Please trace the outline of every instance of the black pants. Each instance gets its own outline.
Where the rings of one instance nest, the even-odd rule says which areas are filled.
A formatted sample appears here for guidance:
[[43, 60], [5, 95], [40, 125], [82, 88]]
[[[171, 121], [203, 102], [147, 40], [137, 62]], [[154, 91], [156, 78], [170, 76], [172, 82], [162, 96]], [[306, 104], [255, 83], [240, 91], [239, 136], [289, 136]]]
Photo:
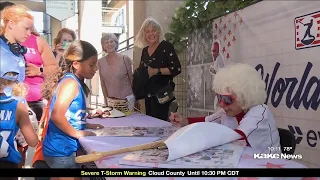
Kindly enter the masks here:
[[32, 102], [28, 102], [28, 104], [31, 110], [34, 111], [34, 112], [36, 115], [38, 121], [40, 121], [41, 117], [42, 117], [43, 109], [44, 105], [42, 101], [36, 101]]
[[[38, 169], [50, 169], [50, 168], [45, 161], [37, 160], [39, 161], [37, 161], [33, 164], [33, 168]], [[35, 180], [50, 180], [50, 177], [35, 177]]]
[[156, 101], [155, 97], [146, 97], [145, 101], [146, 115], [147, 115], [163, 120], [168, 121], [168, 119], [169, 107], [171, 102], [169, 102], [165, 104], [160, 104]]

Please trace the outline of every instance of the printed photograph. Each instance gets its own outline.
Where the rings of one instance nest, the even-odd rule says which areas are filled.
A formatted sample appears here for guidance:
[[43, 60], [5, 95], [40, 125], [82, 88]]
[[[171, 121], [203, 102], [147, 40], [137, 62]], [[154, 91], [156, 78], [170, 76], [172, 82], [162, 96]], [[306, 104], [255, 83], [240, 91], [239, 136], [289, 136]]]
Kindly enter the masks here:
[[203, 109], [204, 107], [204, 87], [203, 78], [204, 68], [201, 66], [195, 66], [191, 67], [188, 67], [188, 80], [189, 78], [188, 85], [188, 92], [189, 98], [188, 96], [187, 106], [190, 107], [195, 108], [199, 108]]
[[188, 64], [186, 65], [196, 65], [201, 64], [208, 63], [212, 62], [211, 55], [211, 48], [212, 40], [213, 38], [212, 33], [207, 33], [212, 31], [212, 27], [209, 23], [208, 26], [204, 28], [195, 30], [190, 36], [189, 38], [188, 47]]

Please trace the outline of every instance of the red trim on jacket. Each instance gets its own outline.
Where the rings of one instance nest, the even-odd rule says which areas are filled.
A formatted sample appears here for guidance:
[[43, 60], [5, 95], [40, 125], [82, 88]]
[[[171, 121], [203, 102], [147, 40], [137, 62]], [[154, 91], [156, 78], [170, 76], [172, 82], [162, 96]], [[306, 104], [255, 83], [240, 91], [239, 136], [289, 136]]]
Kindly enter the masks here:
[[245, 114], [243, 111], [242, 112], [235, 116], [238, 122], [239, 125], [240, 123], [240, 122], [243, 118]]
[[[250, 145], [244, 132], [240, 130], [236, 129], [235, 130], [236, 132], [242, 136], [243, 137], [238, 140], [245, 140], [247, 144], [247, 146], [251, 146], [250, 147], [252, 146]], [[235, 116], [237, 120], [237, 121], [239, 125], [241, 121], [246, 113], [242, 111], [242, 112]]]
[[245, 140], [247, 144], [247, 146], [251, 147], [251, 146], [248, 141], [246, 135], [245, 136], [244, 132], [240, 131], [242, 130], [235, 129], [236, 132], [242, 136], [243, 137], [237, 140]]
[[204, 122], [205, 121], [205, 117], [191, 117], [187, 118], [187, 119], [189, 123], [190, 124], [200, 122]]

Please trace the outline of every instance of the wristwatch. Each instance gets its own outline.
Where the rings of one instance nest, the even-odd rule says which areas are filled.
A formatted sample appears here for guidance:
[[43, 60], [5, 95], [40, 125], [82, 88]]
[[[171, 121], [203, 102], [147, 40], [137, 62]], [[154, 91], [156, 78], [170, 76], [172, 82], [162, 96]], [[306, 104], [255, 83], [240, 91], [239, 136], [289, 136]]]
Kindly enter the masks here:
[[159, 67], [158, 70], [157, 75], [161, 75], [161, 71]]
[[40, 67], [40, 75], [44, 74], [43, 73], [43, 67]]

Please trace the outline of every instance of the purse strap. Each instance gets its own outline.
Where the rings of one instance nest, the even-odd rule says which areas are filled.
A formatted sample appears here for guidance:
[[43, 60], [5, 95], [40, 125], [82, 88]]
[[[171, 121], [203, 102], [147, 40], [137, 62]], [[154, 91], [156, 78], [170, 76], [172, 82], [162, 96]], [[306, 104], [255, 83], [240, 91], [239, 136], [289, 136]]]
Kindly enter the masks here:
[[[122, 55], [123, 59], [122, 57], [123, 61], [123, 62], [125, 66], [127, 73], [128, 78], [131, 86], [132, 88], [132, 81], [131, 81], [128, 73], [128, 69], [125, 62], [124, 57], [124, 55]], [[107, 92], [107, 89], [106, 90]], [[108, 92], [107, 93], [108, 95]]]
[[126, 63], [124, 59], [124, 55], [123, 58], [123, 60], [127, 73], [128, 78], [131, 86], [132, 88], [132, 82], [129, 76], [128, 69], [126, 65]]

